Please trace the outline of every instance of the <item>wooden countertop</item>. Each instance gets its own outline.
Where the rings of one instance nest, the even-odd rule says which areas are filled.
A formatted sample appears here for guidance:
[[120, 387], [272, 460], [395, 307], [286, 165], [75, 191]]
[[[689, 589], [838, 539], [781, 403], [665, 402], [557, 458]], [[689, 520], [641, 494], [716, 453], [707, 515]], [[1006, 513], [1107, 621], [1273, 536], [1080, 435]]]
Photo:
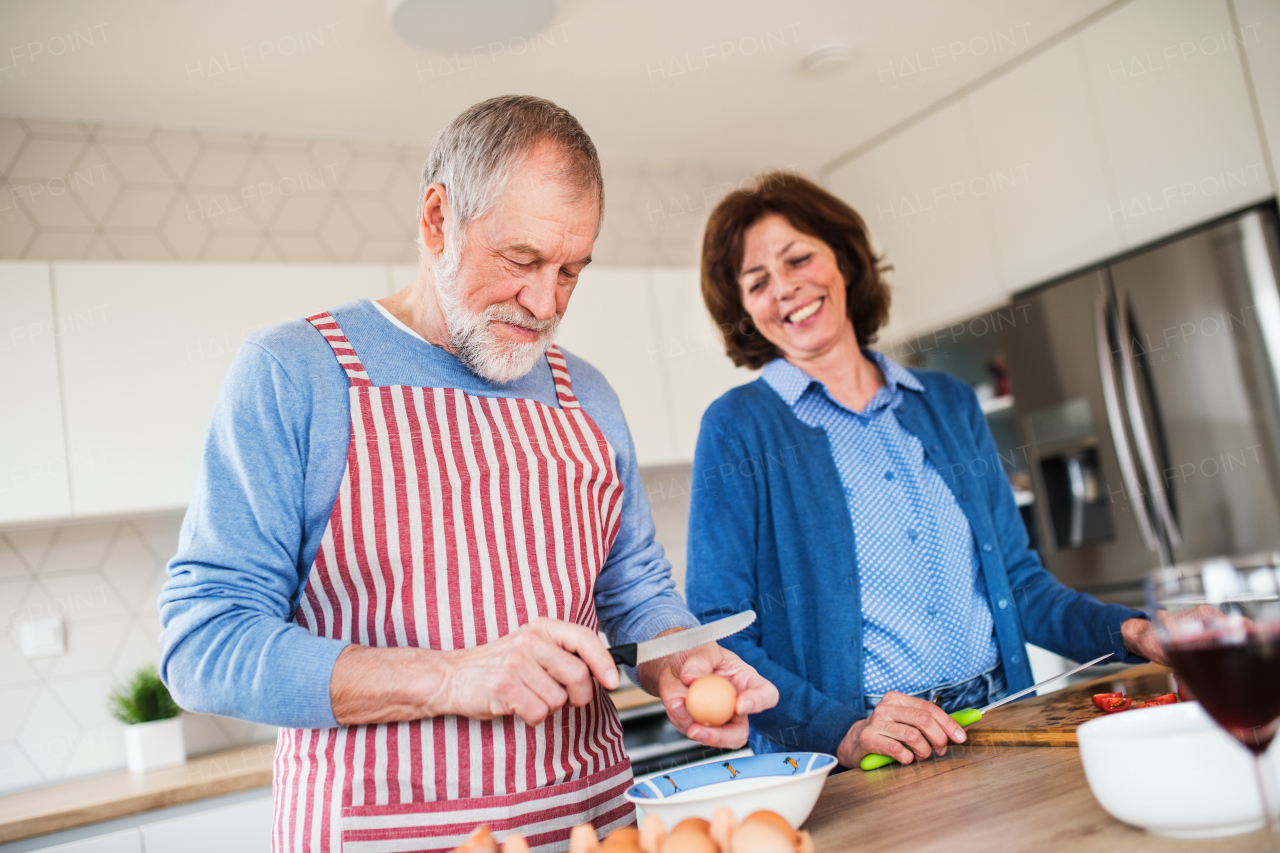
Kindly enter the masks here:
[[1171, 691], [1168, 668], [1146, 664], [996, 709], [969, 729], [970, 742], [951, 748], [946, 756], [907, 766], [895, 764], [873, 772], [849, 771], [830, 776], [806, 827], [812, 833], [817, 851], [937, 851], [943, 853], [966, 851], [1101, 853], [1160, 851], [1243, 853], [1267, 850], [1265, 832], [1200, 840], [1169, 840], [1123, 824], [1104, 811], [1088, 788], [1078, 750], [1076, 746], [1075, 726], [1099, 715], [1090, 702], [1093, 693], [1119, 691], [1143, 699]]
[[[275, 743], [264, 743], [193, 758], [182, 766], [139, 775], [121, 772], [61, 783], [0, 797], [0, 843], [41, 835], [250, 789], [270, 785]], [[610, 694], [618, 710], [626, 710], [659, 701], [639, 688], [625, 688]]]
[[137, 775], [121, 772], [62, 783], [0, 797], [0, 843], [78, 827], [148, 811], [270, 785], [275, 743], [263, 743], [190, 759], [185, 765]]
[[816, 850], [843, 853], [852, 850], [958, 853], [962, 851], [1052, 853], [1139, 853], [1174, 850], [1183, 853], [1262, 853], [1267, 849], [1264, 831], [1235, 837], [1172, 841], [1118, 822], [1100, 807], [1087, 785], [1077, 749], [1016, 746], [952, 746], [945, 757], [907, 766], [895, 765], [867, 773], [855, 769], [830, 777], [805, 827], [812, 833]]

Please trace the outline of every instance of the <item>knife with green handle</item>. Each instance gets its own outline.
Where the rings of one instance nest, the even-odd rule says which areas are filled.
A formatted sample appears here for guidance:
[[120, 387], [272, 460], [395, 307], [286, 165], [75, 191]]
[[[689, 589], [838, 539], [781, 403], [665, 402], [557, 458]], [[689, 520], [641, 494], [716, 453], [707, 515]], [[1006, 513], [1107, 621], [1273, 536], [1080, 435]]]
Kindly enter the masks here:
[[[1040, 682], [979, 709], [965, 708], [948, 715], [963, 727], [967, 727], [981, 720], [984, 714], [996, 708], [1020, 698], [1032, 692], [1079, 672], [1104, 660], [1113, 654], [1107, 653], [1091, 661], [1080, 665], [1075, 668]], [[867, 771], [881, 768], [895, 762], [897, 760], [886, 755], [869, 754], [862, 759], [860, 766], [862, 770]]]

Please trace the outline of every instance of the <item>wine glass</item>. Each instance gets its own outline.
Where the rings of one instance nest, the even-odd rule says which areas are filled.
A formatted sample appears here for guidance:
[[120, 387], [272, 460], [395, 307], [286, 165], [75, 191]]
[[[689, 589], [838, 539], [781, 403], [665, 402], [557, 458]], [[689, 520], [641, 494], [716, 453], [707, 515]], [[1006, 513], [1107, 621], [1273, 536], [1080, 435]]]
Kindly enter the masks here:
[[1280, 838], [1275, 815], [1274, 781], [1269, 779], [1263, 757], [1280, 728], [1280, 551], [1236, 558], [1216, 558], [1155, 569], [1146, 578], [1147, 602], [1155, 629], [1181, 685], [1185, 685], [1213, 720], [1252, 753], [1264, 814], [1274, 848], [1280, 851]]

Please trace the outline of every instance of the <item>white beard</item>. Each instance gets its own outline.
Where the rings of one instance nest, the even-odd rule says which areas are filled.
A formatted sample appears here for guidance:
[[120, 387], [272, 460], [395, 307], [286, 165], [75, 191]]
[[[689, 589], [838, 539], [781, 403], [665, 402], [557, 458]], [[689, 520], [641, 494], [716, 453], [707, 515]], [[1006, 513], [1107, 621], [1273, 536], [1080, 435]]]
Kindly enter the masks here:
[[[461, 247], [449, 240], [433, 276], [438, 301], [448, 330], [451, 345], [459, 359], [473, 372], [485, 379], [500, 384], [508, 383], [528, 374], [542, 358], [554, 341], [561, 315], [542, 321], [513, 304], [495, 304], [478, 313], [468, 311], [457, 297], [456, 279], [460, 263]], [[494, 322], [505, 322], [539, 332], [538, 339], [527, 342], [515, 341], [498, 334], [494, 327]]]

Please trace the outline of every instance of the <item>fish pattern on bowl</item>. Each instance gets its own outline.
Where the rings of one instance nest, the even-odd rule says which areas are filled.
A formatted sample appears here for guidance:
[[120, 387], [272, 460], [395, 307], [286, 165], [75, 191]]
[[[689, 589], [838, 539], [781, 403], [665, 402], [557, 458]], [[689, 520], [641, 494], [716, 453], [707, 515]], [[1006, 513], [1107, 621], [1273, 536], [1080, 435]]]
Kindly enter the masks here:
[[814, 770], [828, 768], [836, 762], [834, 757], [819, 753], [798, 753], [792, 754], [773, 753], [741, 757], [726, 761], [696, 765], [646, 780], [633, 786], [627, 793], [642, 799], [661, 799], [709, 785], [728, 781], [772, 777], [794, 776]]

